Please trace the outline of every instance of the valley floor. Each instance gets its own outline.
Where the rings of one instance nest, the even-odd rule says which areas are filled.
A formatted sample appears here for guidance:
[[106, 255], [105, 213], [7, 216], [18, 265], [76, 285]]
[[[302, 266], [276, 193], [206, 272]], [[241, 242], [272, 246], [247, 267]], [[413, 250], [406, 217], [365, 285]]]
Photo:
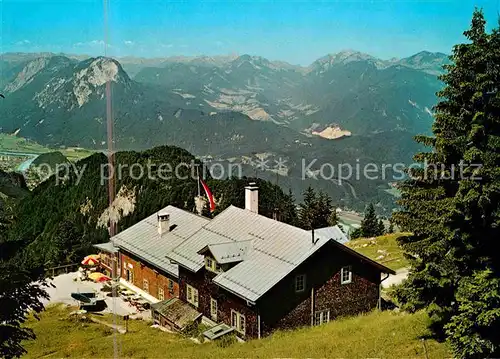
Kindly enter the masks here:
[[[63, 305], [52, 305], [42, 314], [40, 322], [31, 317], [27, 325], [34, 329], [37, 339], [25, 343], [28, 352], [25, 358], [59, 358], [63, 357], [82, 358], [113, 358], [115, 339], [120, 358], [220, 358], [246, 357], [250, 358], [295, 357], [361, 358], [426, 358], [425, 350], [429, 358], [452, 358], [447, 345], [431, 340], [421, 340], [427, 334], [426, 325], [428, 318], [424, 313], [409, 314], [390, 312], [375, 312], [351, 318], [341, 319], [319, 327], [309, 328], [286, 332], [279, 332], [265, 339], [233, 344], [229, 347], [223, 348], [214, 343], [197, 344], [189, 339], [151, 327], [147, 322], [139, 320], [130, 320], [128, 334], [116, 334], [107, 326], [91, 322], [82, 322], [70, 319], [69, 314], [74, 308]], [[101, 320], [112, 321], [111, 317], [101, 317]]]

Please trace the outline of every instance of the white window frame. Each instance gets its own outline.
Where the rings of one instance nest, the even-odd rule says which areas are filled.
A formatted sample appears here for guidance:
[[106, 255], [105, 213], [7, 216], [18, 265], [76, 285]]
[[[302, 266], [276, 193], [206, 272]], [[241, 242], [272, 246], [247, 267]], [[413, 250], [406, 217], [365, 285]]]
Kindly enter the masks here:
[[[246, 331], [246, 319], [244, 315], [232, 309], [231, 310], [231, 326], [236, 329], [235, 330], [244, 335], [245, 335]], [[235, 316], [236, 322], [235, 324], [233, 321], [233, 316]]]
[[213, 258], [209, 256], [206, 256], [205, 259], [205, 269], [212, 272], [217, 273], [221, 272], [221, 267], [217, 261]]
[[165, 300], [164, 288], [160, 287], [158, 289], [158, 299], [162, 301]]
[[208, 256], [206, 256], [205, 259], [205, 268], [210, 271], [215, 271], [214, 268], [215, 266], [214, 261], [215, 263], [214, 259]]
[[217, 321], [217, 317], [218, 305], [217, 300], [213, 298], [210, 298], [210, 307], [211, 319], [215, 321]]
[[142, 289], [147, 293], [149, 293], [149, 281], [147, 279], [143, 279], [143, 287]]
[[134, 284], [134, 274], [133, 270], [129, 269], [125, 269], [125, 278], [129, 283]]
[[195, 306], [196, 308], [197, 306], [198, 308], [199, 302], [198, 290], [192, 286], [188, 284], [186, 284], [186, 298], [187, 302]]
[[[352, 282], [352, 266], [348, 265], [350, 266], [345, 266], [341, 268], [341, 273], [340, 277], [341, 281], [341, 284], [348, 284]], [[347, 279], [344, 278], [344, 274], [347, 273]]]
[[[306, 275], [304, 274], [300, 274], [295, 277], [294, 287], [296, 293], [304, 292], [306, 288]], [[299, 285], [300, 282], [302, 284], [300, 288]]]
[[330, 310], [326, 309], [328, 310], [325, 310], [315, 311], [314, 316], [314, 325], [316, 326], [324, 324], [329, 322], [330, 320]]
[[174, 294], [175, 291], [174, 286], [174, 281], [170, 279], [168, 279], [168, 290], [170, 294]]

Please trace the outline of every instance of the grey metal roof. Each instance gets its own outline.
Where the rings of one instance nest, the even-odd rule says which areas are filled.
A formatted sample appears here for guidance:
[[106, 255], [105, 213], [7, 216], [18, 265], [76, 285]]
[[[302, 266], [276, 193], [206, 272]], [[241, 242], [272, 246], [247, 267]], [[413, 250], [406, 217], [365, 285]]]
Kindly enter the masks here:
[[145, 261], [169, 273], [174, 276], [178, 277], [178, 269], [177, 265], [170, 262], [166, 257], [169, 252], [196, 232], [205, 224], [211, 220], [177, 208], [172, 206], [167, 206], [158, 212], [170, 214], [170, 225], [177, 225], [174, 229], [161, 235], [158, 232], [158, 224], [157, 213], [153, 214], [141, 221], [121, 232], [111, 238], [113, 245], [133, 254]]
[[251, 240], [252, 247], [246, 259], [229, 270], [218, 275], [214, 278], [214, 282], [231, 292], [235, 293], [250, 301], [255, 301], [315, 252], [330, 240], [328, 238], [318, 237], [316, 243], [312, 244], [312, 236], [310, 232], [236, 207], [230, 206], [209, 222], [199, 231], [173, 249], [167, 256], [193, 271], [197, 271], [203, 267], [203, 257], [197, 253], [207, 245], [223, 244], [232, 241], [246, 241]]
[[111, 253], [116, 253], [118, 252], [118, 248], [114, 246], [112, 242], [110, 241], [111, 242], [107, 242], [93, 245], [93, 247], [94, 247], [104, 252]]
[[177, 298], [172, 298], [151, 305], [151, 309], [156, 312], [157, 312], [168, 320], [175, 325], [178, 329], [183, 330], [186, 326], [195, 321], [203, 315], [194, 309], [188, 304], [183, 302]]
[[344, 244], [350, 241], [348, 239], [345, 235], [340, 229], [338, 226], [330, 226], [332, 227], [327, 227], [314, 230], [314, 235], [318, 237], [323, 237], [333, 239], [340, 243]]
[[229, 326], [229, 325], [222, 323], [221, 323], [209, 329], [204, 332], [203, 333], [204, 336], [211, 340], [214, 340], [235, 330], [234, 329], [234, 328]]
[[209, 244], [221, 244], [227, 242], [232, 239], [214, 232], [204, 227], [203, 227], [190, 238], [180, 243], [177, 247], [173, 248], [171, 252], [167, 254], [168, 258], [177, 263], [195, 272], [196, 272], [204, 266], [204, 257], [197, 252]]
[[221, 264], [232, 263], [241, 261], [245, 259], [249, 253], [252, 246], [252, 240], [245, 241], [229, 242], [217, 244], [211, 244], [206, 247], [211, 253], [214, 257], [217, 262]]

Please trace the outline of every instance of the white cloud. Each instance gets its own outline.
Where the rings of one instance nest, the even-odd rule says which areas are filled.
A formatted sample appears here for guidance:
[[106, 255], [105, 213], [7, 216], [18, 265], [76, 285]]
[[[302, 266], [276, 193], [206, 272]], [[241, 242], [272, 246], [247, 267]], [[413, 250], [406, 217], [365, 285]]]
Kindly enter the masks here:
[[224, 42], [220, 41], [216, 41], [215, 44], [216, 46], [221, 47], [224, 45]]
[[[75, 47], [93, 47], [104, 46], [105, 44], [106, 43], [102, 40], [90, 40], [92, 41], [84, 42], [78, 42], [72, 45]], [[109, 45], [108, 43], [108, 47], [112, 47]]]
[[93, 40], [88, 43], [92, 46], [102, 46], [104, 45], [104, 41], [102, 40]]
[[14, 44], [19, 46], [28, 45], [32, 43], [29, 40], [25, 39], [20, 41], [19, 41]]
[[175, 45], [171, 44], [162, 44], [159, 46], [166, 48], [171, 48]]
[[135, 42], [134, 42], [130, 40], [125, 40], [124, 43], [126, 46], [131, 46], [135, 45]]

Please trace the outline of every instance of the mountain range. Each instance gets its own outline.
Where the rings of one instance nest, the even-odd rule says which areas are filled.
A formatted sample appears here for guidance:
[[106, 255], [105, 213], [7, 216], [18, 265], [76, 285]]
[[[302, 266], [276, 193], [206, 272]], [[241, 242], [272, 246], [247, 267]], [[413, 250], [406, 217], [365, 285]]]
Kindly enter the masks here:
[[[356, 51], [346, 51], [321, 57], [306, 68], [255, 56], [177, 57], [157, 59], [90, 57], [49, 53], [37, 54], [16, 53], [2, 54], [0, 65], [0, 89], [5, 96], [0, 107], [0, 131], [29, 138], [50, 146], [75, 146], [106, 149], [106, 109], [105, 88], [107, 80], [111, 82], [115, 147], [119, 149], [142, 149], [165, 144], [180, 146], [199, 156], [244, 163], [252, 172], [259, 153], [272, 160], [283, 157], [288, 161], [286, 176], [282, 181], [300, 193], [306, 183], [294, 186], [292, 179], [300, 177], [299, 168], [303, 157], [318, 159], [334, 164], [358, 160], [362, 163], [390, 163], [408, 161], [417, 147], [410, 139], [416, 133], [429, 132], [433, 119], [432, 108], [437, 99], [435, 93], [443, 86], [437, 77], [448, 60], [446, 54], [425, 52], [403, 59], [381, 60]], [[327, 183], [323, 184], [331, 194], [352, 204], [354, 199], [379, 200], [380, 188], [387, 187], [387, 179], [354, 184], [355, 191]], [[276, 176], [272, 171], [262, 176]]]

